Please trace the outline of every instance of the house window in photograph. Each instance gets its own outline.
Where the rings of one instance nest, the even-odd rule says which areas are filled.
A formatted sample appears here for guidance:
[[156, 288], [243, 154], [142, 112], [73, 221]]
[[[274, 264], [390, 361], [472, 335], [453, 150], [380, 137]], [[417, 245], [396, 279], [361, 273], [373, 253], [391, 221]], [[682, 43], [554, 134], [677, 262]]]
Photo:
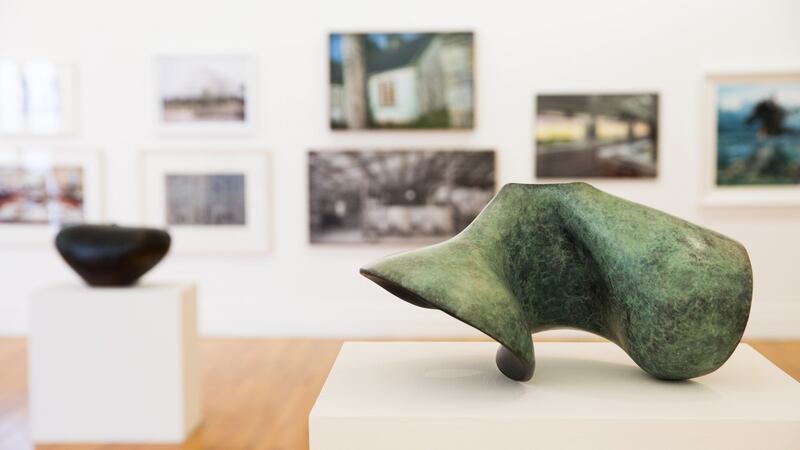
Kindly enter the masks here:
[[380, 106], [395, 106], [395, 94], [394, 83], [391, 81], [383, 81], [379, 83], [379, 102]]

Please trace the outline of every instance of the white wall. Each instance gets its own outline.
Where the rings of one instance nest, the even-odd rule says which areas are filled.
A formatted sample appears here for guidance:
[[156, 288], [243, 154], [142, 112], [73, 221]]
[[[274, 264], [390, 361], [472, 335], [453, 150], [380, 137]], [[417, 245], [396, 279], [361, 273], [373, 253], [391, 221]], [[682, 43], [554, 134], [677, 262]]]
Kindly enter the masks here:
[[[152, 280], [180, 278], [200, 281], [201, 329], [208, 334], [292, 335], [446, 335], [470, 333], [469, 329], [438, 312], [418, 309], [396, 299], [356, 273], [361, 264], [400, 248], [380, 247], [311, 247], [307, 242], [307, 148], [447, 148], [460, 147], [497, 149], [500, 182], [533, 182], [532, 114], [534, 92], [653, 90], [661, 94], [660, 175], [656, 181], [603, 182], [596, 185], [618, 195], [659, 208], [720, 231], [743, 242], [749, 249], [756, 277], [750, 335], [800, 335], [800, 300], [798, 290], [800, 243], [800, 209], [704, 209], [699, 206], [702, 147], [702, 81], [705, 68], [720, 65], [800, 64], [800, 3], [796, 0], [699, 1], [567, 0], [540, 2], [508, 1], [485, 2], [410, 0], [387, 2], [349, 0], [270, 2], [236, 0], [214, 1], [0, 0], [0, 56], [65, 58], [78, 64], [80, 85], [78, 133], [72, 138], [45, 139], [50, 144], [104, 149], [106, 153], [108, 219], [122, 223], [140, 222], [137, 152], [144, 148], [265, 148], [273, 151], [274, 174], [273, 249], [269, 255], [188, 257], [172, 255], [147, 277]], [[472, 132], [330, 132], [327, 115], [327, 31], [437, 30], [470, 28], [476, 32], [477, 126]], [[259, 71], [257, 132], [247, 138], [157, 138], [152, 119], [152, 57], [155, 52], [245, 50], [256, 56]], [[54, 279], [76, 279], [51, 248], [1, 248], [0, 257], [0, 333], [24, 333], [26, 299], [32, 289]], [[2, 145], [43, 141], [4, 139]]]

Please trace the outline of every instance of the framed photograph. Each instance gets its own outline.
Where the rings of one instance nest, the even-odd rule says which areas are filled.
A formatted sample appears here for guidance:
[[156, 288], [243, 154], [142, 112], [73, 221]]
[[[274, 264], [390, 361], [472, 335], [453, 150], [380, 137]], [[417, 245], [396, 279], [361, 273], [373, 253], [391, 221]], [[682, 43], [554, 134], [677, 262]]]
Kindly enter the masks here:
[[45, 136], [69, 134], [74, 131], [74, 75], [72, 67], [65, 63], [41, 60], [22, 61], [11, 59], [0, 59], [0, 136]]
[[255, 78], [252, 58], [243, 54], [176, 54], [156, 56], [156, 109], [158, 128], [161, 132], [194, 133], [239, 133], [251, 131], [253, 127]]
[[536, 178], [653, 178], [657, 176], [658, 147], [658, 95], [653, 93], [637, 94], [543, 95], [537, 95], [535, 121], [536, 165]]
[[330, 128], [335, 130], [344, 129], [472, 129], [474, 125], [474, 55], [473, 32], [431, 32], [427, 33], [331, 33], [329, 39]]
[[144, 192], [144, 221], [149, 225], [168, 228], [173, 238], [173, 248], [179, 252], [266, 252], [269, 246], [269, 213], [271, 204], [269, 154], [261, 151], [220, 151], [216, 152], [164, 151], [145, 151], [142, 158], [142, 168]]
[[763, 74], [735, 74], [713, 75], [708, 77], [708, 126], [706, 150], [709, 155], [706, 185], [705, 203], [712, 206], [739, 205], [800, 205], [800, 71], [791, 73]]
[[101, 160], [99, 152], [26, 148], [0, 150], [0, 244], [51, 244], [56, 232], [64, 225], [103, 220]]
[[480, 212], [495, 194], [495, 151], [431, 151], [419, 150], [373, 151], [346, 150], [342, 151], [310, 151], [309, 156], [309, 210], [311, 243], [336, 243], [340, 244], [433, 242], [449, 238], [463, 230]]

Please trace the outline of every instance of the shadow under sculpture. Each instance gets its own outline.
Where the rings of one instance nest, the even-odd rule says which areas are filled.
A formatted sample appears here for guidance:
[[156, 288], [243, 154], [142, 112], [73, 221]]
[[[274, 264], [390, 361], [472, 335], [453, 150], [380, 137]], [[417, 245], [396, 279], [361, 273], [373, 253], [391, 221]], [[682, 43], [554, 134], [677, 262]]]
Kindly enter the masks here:
[[128, 286], [134, 284], [137, 280], [161, 261], [168, 251], [171, 243], [170, 235], [164, 229], [125, 227], [113, 225], [77, 225], [63, 228], [56, 237], [56, 248], [68, 264], [91, 286]]
[[417, 306], [441, 310], [490, 336], [501, 344], [496, 356], [497, 367], [509, 378], [525, 382], [533, 376], [535, 364], [531, 333], [557, 328], [576, 328], [596, 334], [616, 343], [645, 371], [660, 379], [683, 380], [707, 374], [719, 368], [730, 356], [741, 339], [749, 315], [752, 291], [752, 272], [746, 249], [735, 240], [656, 210], [612, 196], [584, 183], [536, 185], [507, 184], [463, 232], [443, 243], [386, 257], [360, 269], [361, 273], [394, 295]]

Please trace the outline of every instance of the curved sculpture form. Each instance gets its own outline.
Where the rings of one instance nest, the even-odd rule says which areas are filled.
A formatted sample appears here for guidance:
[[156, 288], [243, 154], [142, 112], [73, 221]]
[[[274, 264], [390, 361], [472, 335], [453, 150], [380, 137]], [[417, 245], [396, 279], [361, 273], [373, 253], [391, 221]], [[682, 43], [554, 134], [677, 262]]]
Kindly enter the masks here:
[[165, 231], [160, 229], [123, 227], [112, 225], [77, 225], [67, 227], [61, 230], [56, 237], [56, 248], [68, 264], [91, 286], [128, 286], [133, 284], [143, 275], [157, 264], [168, 252], [171, 241], [170, 235]]
[[565, 327], [586, 330], [618, 344], [645, 371], [660, 379], [683, 380], [707, 374], [719, 368], [730, 356], [740, 340], [749, 316], [752, 290], [752, 272], [747, 252], [741, 244], [724, 236], [662, 212], [612, 196], [583, 183], [541, 185], [507, 184], [464, 231], [445, 242], [381, 259], [361, 269], [361, 273], [391, 293], [417, 306], [439, 309], [485, 333], [501, 344], [496, 357], [497, 366], [507, 377], [524, 382], [532, 377], [535, 365], [531, 333]]

